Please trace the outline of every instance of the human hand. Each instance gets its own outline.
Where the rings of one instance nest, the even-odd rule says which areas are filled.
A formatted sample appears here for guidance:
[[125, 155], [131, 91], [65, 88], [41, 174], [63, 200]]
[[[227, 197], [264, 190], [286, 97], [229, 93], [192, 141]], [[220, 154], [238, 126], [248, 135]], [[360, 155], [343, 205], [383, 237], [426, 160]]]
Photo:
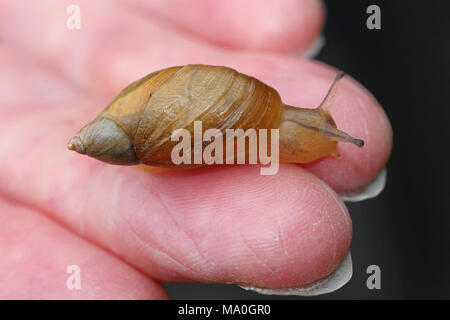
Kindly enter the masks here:
[[[65, 144], [81, 126], [95, 117], [121, 88], [144, 75], [164, 67], [194, 63], [225, 65], [256, 77], [278, 90], [285, 104], [312, 108], [320, 102], [336, 73], [330, 66], [292, 55], [293, 51], [305, 50], [317, 36], [322, 24], [323, 12], [318, 1], [249, 2], [237, 1], [162, 1], [125, 3], [107, 1], [78, 1], [81, 11], [81, 30], [66, 29], [66, 3], [58, 1], [42, 1], [34, 3], [3, 2], [0, 20], [0, 108], [2, 135], [0, 141], [0, 253], [0, 298], [167, 298], [160, 282], [201, 282], [232, 283], [264, 288], [294, 288], [307, 286], [330, 275], [347, 255], [351, 241], [352, 227], [348, 212], [338, 193], [356, 192], [371, 182], [384, 166], [390, 154], [392, 135], [389, 121], [375, 99], [360, 85], [348, 76], [342, 80], [332, 114], [340, 129], [365, 141], [364, 148], [339, 143], [340, 159], [326, 158], [304, 166], [289, 164], [281, 165], [277, 175], [261, 177], [258, 166], [207, 167], [191, 170], [158, 172], [138, 167], [112, 166], [68, 151]], [[79, 265], [82, 275], [81, 290], [68, 290], [66, 268], [70, 265]]]

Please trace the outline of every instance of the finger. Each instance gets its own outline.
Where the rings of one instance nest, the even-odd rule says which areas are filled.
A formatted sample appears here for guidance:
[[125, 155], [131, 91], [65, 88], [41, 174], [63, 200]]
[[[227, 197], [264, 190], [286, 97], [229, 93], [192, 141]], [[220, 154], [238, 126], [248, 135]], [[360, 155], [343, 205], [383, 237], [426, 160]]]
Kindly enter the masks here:
[[[304, 166], [330, 185], [339, 193], [349, 193], [356, 192], [371, 182], [385, 165], [389, 157], [392, 146], [392, 129], [385, 113], [374, 97], [363, 87], [347, 75], [340, 83], [332, 115], [340, 129], [355, 137], [366, 141], [363, 149], [349, 144], [339, 143], [340, 158], [328, 157]], [[300, 107], [316, 107], [325, 95], [335, 75], [336, 70], [313, 61], [260, 54], [246, 54], [224, 55], [220, 54], [210, 55], [197, 54], [197, 58], [205, 63], [227, 65], [235, 68], [241, 72], [254, 76], [272, 86], [279, 91], [284, 103]], [[53, 101], [56, 105], [58, 100], [83, 96], [82, 91], [71, 92], [67, 87], [61, 87], [55, 77], [42, 76], [47, 81], [36, 81], [37, 77], [30, 77], [30, 75], [39, 75], [38, 71], [28, 72], [34, 68], [28, 63], [14, 63], [18, 57], [10, 54], [9, 66], [15, 66], [14, 69], [6, 67], [1, 70], [5, 73], [4, 79], [18, 78], [13, 82], [9, 81], [5, 87], [10, 87], [4, 97], [10, 97], [10, 92], [14, 92], [10, 85], [15, 84], [18, 88], [14, 97], [26, 97], [19, 92], [33, 93], [25, 98], [36, 103], [42, 93], [42, 84], [48, 82], [46, 90], [53, 93], [49, 97], [57, 97]], [[126, 68], [121, 67], [110, 71], [109, 79], [126, 79], [139, 72], [140, 66], [134, 61], [143, 61], [143, 56], [137, 51], [124, 54], [128, 63]], [[84, 123], [92, 119], [109, 101], [113, 95], [102, 97], [99, 101], [97, 110], [91, 109], [84, 120], [80, 121], [79, 128]], [[174, 65], [186, 63], [185, 56], [179, 56], [178, 58], [172, 57]], [[104, 63], [114, 65], [115, 57], [113, 53], [110, 60], [104, 57], [98, 64]], [[15, 75], [15, 68], [20, 68], [20, 76]], [[31, 90], [39, 84], [36, 94]], [[30, 106], [30, 103], [22, 102], [21, 106]], [[42, 105], [52, 105], [51, 101]], [[53, 90], [53, 85], [59, 90]], [[22, 79], [28, 79], [27, 83]], [[103, 84], [109, 83], [105, 80]]]
[[[312, 283], [329, 275], [347, 255], [351, 239], [351, 222], [345, 207], [332, 190], [317, 178], [295, 165], [283, 166], [276, 176], [261, 176], [256, 167], [209, 168], [189, 171], [175, 171], [152, 175], [134, 168], [109, 166], [86, 158], [74, 156], [62, 147], [73, 129], [67, 126], [68, 118], [74, 119], [75, 114], [60, 113], [61, 118], [45, 113], [14, 121], [14, 125], [6, 128], [6, 137], [16, 137], [15, 146], [0, 146], [1, 174], [2, 191], [15, 199], [23, 199], [30, 205], [38, 207], [88, 239], [112, 251], [153, 278], [164, 282], [196, 281], [238, 283], [261, 287], [298, 287]], [[32, 141], [40, 140], [39, 148], [33, 148], [26, 133], [19, 131], [32, 123], [43, 123], [36, 131]], [[6, 147], [16, 161], [5, 161]], [[28, 166], [32, 158], [34, 167]]]
[[[115, 92], [125, 85], [119, 83], [118, 79], [136, 79], [143, 70], [154, 70], [169, 65], [181, 65], [189, 63], [197, 63], [230, 66], [244, 73], [254, 76], [277, 89], [285, 103], [300, 107], [316, 107], [324, 97], [337, 71], [323, 64], [309, 60], [256, 53], [231, 53], [220, 51], [204, 50], [185, 43], [178, 47], [181, 42], [175, 40], [167, 42], [168, 46], [160, 45], [159, 54], [165, 52], [164, 56], [153, 56], [153, 51], [144, 43], [129, 46], [132, 50], [120, 48], [117, 42], [108, 51], [111, 55], [104, 51], [97, 65], [100, 74], [110, 66], [114, 66], [104, 73], [107, 78], [98, 79], [101, 83]], [[392, 129], [388, 118], [375, 98], [362, 86], [347, 75], [340, 83], [332, 114], [339, 128], [351, 135], [365, 141], [365, 146], [359, 149], [351, 145], [339, 143], [339, 151], [342, 157], [338, 159], [332, 158], [322, 159], [306, 167], [333, 187], [337, 192], [349, 194], [357, 192], [373, 181], [386, 164], [392, 148]], [[173, 56], [173, 48], [179, 48], [179, 52]]]
[[[5, 299], [155, 299], [167, 299], [167, 294], [161, 286], [143, 275], [117, 258], [80, 238], [33, 210], [0, 199], [0, 219], [2, 231], [0, 233], [0, 251], [2, 255], [0, 262], [0, 298]], [[78, 275], [80, 280], [75, 280]]]
[[[110, 77], [130, 68], [139, 75], [150, 67], [155, 68], [165, 59], [170, 65], [173, 56], [178, 55], [182, 52], [188, 57], [204, 49], [204, 53], [217, 51], [217, 50], [177, 32], [163, 27], [157, 22], [125, 10], [115, 2], [105, 1], [82, 1], [78, 3], [80, 23], [80, 29], [69, 29], [66, 24], [70, 16], [66, 11], [68, 7], [65, 2], [47, 0], [35, 4], [31, 3], [26, 5], [16, 2], [8, 2], [3, 5], [0, 22], [0, 28], [2, 43], [40, 60], [47, 63], [51, 68], [62, 73], [69, 79], [75, 82], [81, 88], [92, 90], [96, 92], [109, 89]], [[127, 61], [126, 53], [134, 53], [140, 55], [139, 62]], [[112, 82], [122, 87], [128, 79], [122, 76]], [[114, 90], [118, 89], [117, 85]]]
[[[162, 25], [155, 19], [149, 19], [145, 16], [138, 16], [135, 11], [127, 10], [113, 2], [103, 1], [99, 2], [83, 1], [79, 3], [81, 23], [79, 29], [67, 29], [66, 23], [70, 16], [66, 12], [67, 7], [64, 2], [42, 1], [37, 4], [29, 4], [25, 7], [20, 2], [9, 2], [4, 5], [0, 28], [2, 41], [6, 44], [38, 57], [62, 73], [81, 87], [96, 92], [105, 90], [112, 94], [137, 78], [143, 76], [151, 70], [178, 64], [195, 63], [223, 63], [223, 55], [232, 58], [235, 53], [210, 44], [183, 33]], [[311, 12], [320, 12], [320, 5], [314, 5], [315, 1], [298, 1], [298, 10], [288, 8], [295, 5], [294, 1], [273, 3], [274, 9], [282, 17], [275, 19], [288, 23], [294, 12], [309, 12], [306, 16], [316, 20]], [[309, 21], [306, 26], [290, 28], [299, 32], [314, 33], [306, 30], [318, 29]], [[262, 30], [256, 32], [269, 38], [274, 36], [265, 29], [247, 27], [243, 30]], [[271, 9], [267, 1], [258, 4], [264, 12]], [[279, 38], [282, 43], [293, 43], [290, 39], [293, 35]], [[255, 20], [262, 20], [266, 22], [270, 20], [255, 12]], [[257, 40], [266, 43], [276, 43], [275, 47], [284, 46], [269, 39]], [[205, 28], [203, 24], [201, 30], [210, 30], [215, 33], [214, 28]], [[241, 29], [242, 39], [248, 38]], [[243, 6], [242, 11], [254, 9]], [[292, 11], [289, 15], [284, 15], [285, 10]], [[296, 17], [294, 20], [305, 20]], [[240, 18], [241, 23], [244, 18]]]
[[93, 117], [95, 100], [80, 100], [60, 101], [52, 108], [39, 108], [47, 104], [44, 97], [33, 101], [37, 112], [7, 113], [1, 122], [5, 137], [0, 142], [0, 191], [15, 199], [41, 209], [77, 232], [114, 252], [158, 280], [171, 281], [193, 281], [230, 282], [266, 287], [296, 287], [311, 283], [330, 274], [345, 256], [350, 243], [351, 225], [346, 209], [333, 191], [316, 178], [295, 165], [283, 166], [283, 174], [263, 178], [256, 167], [208, 168], [204, 170], [171, 172], [161, 175], [152, 175], [140, 170], [110, 166], [71, 154], [65, 148], [66, 142], [82, 119]]
[[86, 92], [76, 87], [57, 71], [51, 68], [46, 68], [45, 65], [39, 63], [34, 59], [14, 50], [0, 45], [0, 116], [13, 116], [21, 113], [32, 112], [47, 108], [54, 108], [60, 104], [86, 95]]
[[[314, 162], [302, 165], [308, 170], [323, 180], [339, 193], [346, 194], [351, 194], [359, 191], [372, 182], [386, 165], [391, 153], [393, 133], [389, 120], [383, 109], [371, 93], [348, 74], [340, 81], [335, 102], [331, 110], [331, 114], [339, 129], [355, 137], [364, 141], [364, 146], [359, 148], [352, 144], [344, 143], [338, 143], [338, 151], [341, 157], [325, 157]], [[302, 61], [303, 63], [289, 65], [289, 69], [281, 68], [274, 68], [260, 75], [261, 80], [268, 79], [267, 82], [278, 89], [285, 103], [299, 107], [316, 107], [323, 99], [336, 74], [337, 70], [316, 62], [308, 61]]]
[[[114, 33], [108, 29], [97, 32], [95, 28], [85, 28], [92, 33], [90, 37], [85, 34], [78, 39], [73, 39], [76, 45], [62, 36], [59, 48], [66, 48], [63, 66], [70, 66], [77, 72], [79, 83], [99, 93], [101, 88], [113, 94], [130, 82], [148, 72], [165, 66], [192, 63], [217, 64], [231, 66], [242, 72], [255, 76], [276, 88], [281, 94], [284, 102], [296, 106], [315, 107], [324, 96], [336, 71], [325, 66], [310, 61], [253, 53], [229, 53], [209, 47], [162, 29], [149, 21], [140, 21], [126, 14], [116, 21], [124, 33]], [[327, 158], [306, 166], [309, 170], [317, 175], [338, 191], [346, 194], [356, 192], [372, 181], [386, 164], [392, 145], [392, 129], [386, 116], [380, 106], [368, 91], [347, 76], [341, 83], [335, 107], [332, 112], [340, 129], [366, 142], [364, 148], [358, 149], [351, 145], [339, 144], [339, 150], [342, 156], [338, 159]], [[95, 53], [83, 60], [79, 56], [78, 48], [89, 48]], [[82, 9], [87, 13], [94, 15], [102, 15], [87, 4]], [[87, 43], [85, 39], [100, 37], [97, 43]], [[52, 46], [36, 46], [46, 48]], [[149, 41], [140, 41], [145, 38]]]
[[277, 52], [303, 51], [310, 47], [322, 28], [324, 12], [321, 2], [316, 0], [261, 1], [253, 0], [223, 0], [218, 1], [198, 0], [194, 1], [184, 0], [176, 0], [168, 1], [162, 0], [147, 2], [149, 1], [136, 0], [138, 5], [147, 9], [146, 13], [151, 19], [155, 18], [174, 25], [184, 31], [215, 44], [230, 48], [258, 50]]

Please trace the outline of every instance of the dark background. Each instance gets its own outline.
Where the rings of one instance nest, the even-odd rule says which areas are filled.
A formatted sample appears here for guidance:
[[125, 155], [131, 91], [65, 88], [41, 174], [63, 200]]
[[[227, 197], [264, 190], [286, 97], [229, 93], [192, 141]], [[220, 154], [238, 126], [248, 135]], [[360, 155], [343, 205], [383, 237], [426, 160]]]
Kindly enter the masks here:
[[[348, 284], [336, 292], [327, 295], [309, 298], [295, 297], [264, 296], [229, 285], [166, 285], [170, 295], [176, 299], [333, 299], [348, 298], [363, 299], [450, 298], [450, 206], [449, 169], [446, 155], [449, 147], [450, 110], [450, 6], [448, 1], [326, 1], [327, 17], [324, 33], [326, 40], [325, 46], [316, 58], [345, 71], [359, 81], [373, 93], [384, 108], [391, 121], [394, 132], [394, 144], [392, 156], [387, 166], [388, 173], [386, 188], [378, 198], [356, 203], [347, 203], [355, 226], [351, 249], [353, 261], [353, 277]], [[376, 3], [381, 9], [381, 30], [368, 30], [366, 26], [366, 7]], [[381, 267], [381, 290], [368, 290], [366, 286], [366, 269], [371, 263]]]

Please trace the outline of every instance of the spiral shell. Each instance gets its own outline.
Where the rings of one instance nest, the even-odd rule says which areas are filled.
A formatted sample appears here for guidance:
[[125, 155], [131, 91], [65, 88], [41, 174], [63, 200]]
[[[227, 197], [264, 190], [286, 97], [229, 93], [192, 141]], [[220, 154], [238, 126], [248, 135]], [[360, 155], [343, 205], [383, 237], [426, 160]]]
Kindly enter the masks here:
[[[70, 149], [113, 164], [134, 164], [139, 162], [150, 165], [174, 167], [171, 157], [172, 149], [178, 142], [170, 140], [172, 133], [179, 129], [186, 129], [194, 136], [194, 122], [201, 121], [203, 131], [210, 129], [217, 129], [224, 133], [228, 129], [268, 129], [280, 129], [280, 151], [281, 161], [296, 162], [307, 162], [329, 154], [336, 154], [337, 141], [352, 142], [360, 146], [362, 141], [351, 137], [337, 129], [331, 115], [320, 107], [316, 109], [304, 109], [291, 107], [283, 104], [277, 91], [258, 80], [226, 67], [201, 65], [188, 65], [169, 68], [154, 72], [131, 84], [123, 90], [119, 94], [96, 119], [84, 127], [69, 143]], [[327, 96], [335, 96], [335, 85], [340, 75], [335, 81]]]

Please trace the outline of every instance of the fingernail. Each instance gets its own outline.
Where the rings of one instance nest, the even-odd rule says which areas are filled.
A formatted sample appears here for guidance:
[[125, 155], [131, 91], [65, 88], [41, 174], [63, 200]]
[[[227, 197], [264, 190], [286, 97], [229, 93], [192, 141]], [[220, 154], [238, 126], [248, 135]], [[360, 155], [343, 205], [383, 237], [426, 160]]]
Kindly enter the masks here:
[[385, 167], [377, 176], [373, 181], [362, 190], [358, 192], [351, 194], [339, 194], [343, 201], [350, 202], [356, 202], [365, 200], [377, 197], [383, 190], [385, 188], [387, 176], [387, 170]]
[[329, 276], [327, 278], [320, 281], [307, 287], [295, 288], [272, 289], [252, 287], [253, 286], [239, 286], [246, 290], [251, 290], [256, 292], [260, 294], [269, 295], [285, 295], [308, 296], [313, 296], [325, 294], [333, 292], [337, 290], [343, 286], [351, 279], [353, 271], [352, 265], [352, 261], [350, 251], [347, 256], [336, 270]]
[[326, 42], [325, 36], [323, 35], [319, 35], [321, 36], [316, 37], [309, 47], [300, 53], [302, 57], [310, 59], [313, 58], [318, 55], [324, 46]]

